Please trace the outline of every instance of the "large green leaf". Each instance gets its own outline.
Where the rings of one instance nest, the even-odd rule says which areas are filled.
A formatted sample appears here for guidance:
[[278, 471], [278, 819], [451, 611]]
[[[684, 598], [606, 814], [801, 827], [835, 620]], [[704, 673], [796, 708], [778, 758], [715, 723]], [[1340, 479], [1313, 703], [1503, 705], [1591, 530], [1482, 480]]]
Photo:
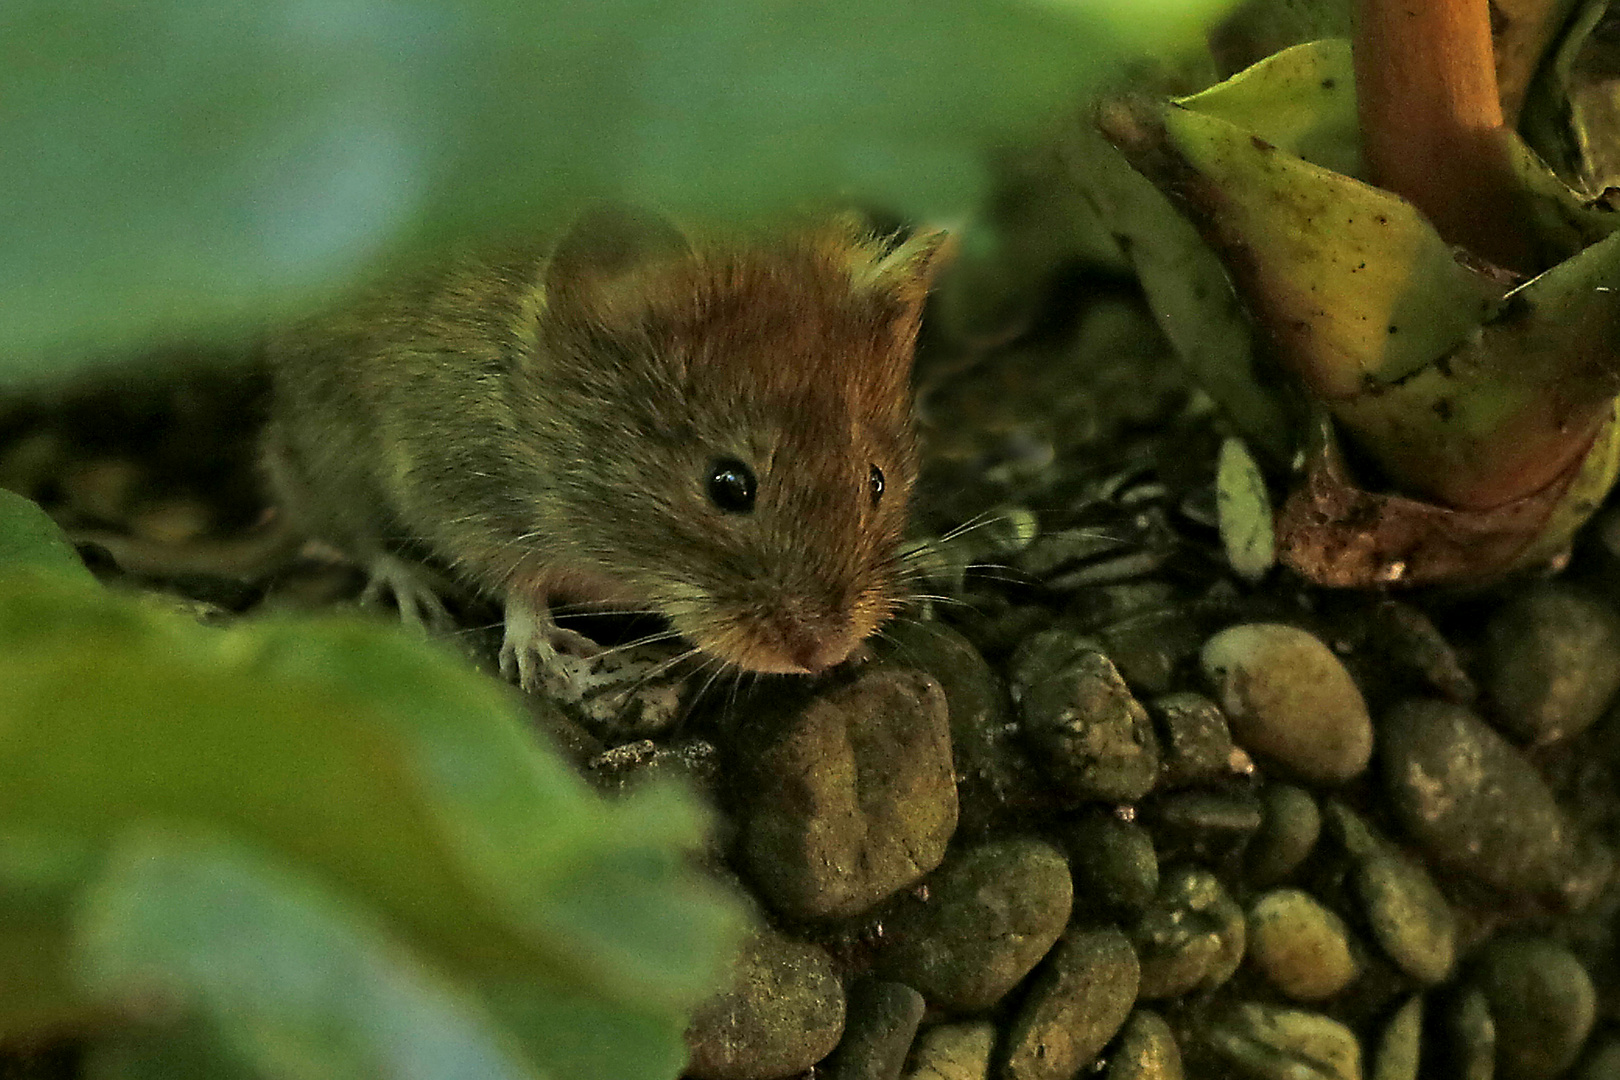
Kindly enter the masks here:
[[[740, 920], [736, 907], [691, 864], [707, 820], [683, 790], [659, 785], [609, 804], [532, 737], [510, 692], [442, 651], [383, 626], [344, 620], [262, 620], [219, 631], [39, 566], [65, 557], [60, 536], [27, 500], [0, 500], [0, 881], [0, 1034], [51, 1030], [115, 1002], [137, 1008], [146, 976], [156, 1000], [178, 999], [212, 1019], [153, 1050], [111, 1049], [97, 1059], [116, 1075], [159, 1075], [212, 1057], [258, 1068], [283, 1053], [266, 1075], [315, 1075], [406, 1014], [456, 1001], [476, 1003], [473, 1027], [493, 1025], [512, 1060], [568, 1067], [554, 1074], [624, 1080], [678, 1072], [687, 1011], [717, 984]], [[339, 995], [360, 1011], [311, 1027], [323, 996]]]
[[0, 373], [40, 370], [73, 350], [257, 321], [306, 306], [380, 259], [479, 233], [543, 227], [570, 213], [583, 197], [622, 197], [705, 216], [748, 218], [833, 200], [870, 200], [919, 216], [965, 210], [980, 187], [981, 153], [1068, 101], [1129, 54], [1182, 44], [1228, 0], [836, 0], [734, 4], [721, 0], [429, 0], [404, 6], [379, 0], [165, 0], [133, 7], [109, 1], [11, 0], [0, 23], [0, 237]]
[[82, 897], [75, 920], [72, 971], [92, 1001], [119, 1011], [155, 998], [171, 1011], [198, 1013], [211, 1022], [232, 1058], [252, 1064], [262, 1076], [299, 1080], [538, 1080], [540, 1073], [524, 1062], [516, 1045], [477, 1000], [338, 899], [238, 843], [159, 828], [134, 829], [116, 840], [103, 872]]
[[0, 488], [0, 566], [13, 571], [22, 570], [46, 573], [89, 584], [95, 580], [62, 532], [40, 507], [19, 494]]

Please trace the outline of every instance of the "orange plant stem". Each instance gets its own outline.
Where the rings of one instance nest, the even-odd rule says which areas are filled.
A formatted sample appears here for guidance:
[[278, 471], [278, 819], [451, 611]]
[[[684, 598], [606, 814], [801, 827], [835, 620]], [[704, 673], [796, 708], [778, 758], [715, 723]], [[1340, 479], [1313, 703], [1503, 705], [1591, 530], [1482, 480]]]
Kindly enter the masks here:
[[1494, 61], [1489, 0], [1357, 0], [1354, 54], [1359, 114], [1365, 157], [1373, 182], [1413, 202], [1447, 240], [1503, 266], [1528, 273], [1537, 271], [1520, 197], [1507, 158]]

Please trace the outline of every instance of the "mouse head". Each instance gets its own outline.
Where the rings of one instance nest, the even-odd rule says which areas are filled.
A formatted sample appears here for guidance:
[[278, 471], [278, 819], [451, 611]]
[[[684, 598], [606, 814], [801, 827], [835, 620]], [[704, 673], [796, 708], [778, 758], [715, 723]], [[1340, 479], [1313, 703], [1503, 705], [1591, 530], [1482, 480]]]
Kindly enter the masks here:
[[535, 390], [548, 396], [568, 467], [558, 490], [578, 508], [590, 510], [566, 541], [569, 558], [662, 614], [701, 652], [737, 668], [768, 672], [816, 673], [841, 661], [891, 614], [900, 598], [897, 557], [917, 468], [910, 399], [910, 371], [920, 313], [945, 235], [934, 231], [899, 239], [874, 236], [850, 220], [775, 243], [694, 249], [666, 226], [619, 218], [587, 240], [575, 228], [548, 266], [542, 348], [549, 367]]

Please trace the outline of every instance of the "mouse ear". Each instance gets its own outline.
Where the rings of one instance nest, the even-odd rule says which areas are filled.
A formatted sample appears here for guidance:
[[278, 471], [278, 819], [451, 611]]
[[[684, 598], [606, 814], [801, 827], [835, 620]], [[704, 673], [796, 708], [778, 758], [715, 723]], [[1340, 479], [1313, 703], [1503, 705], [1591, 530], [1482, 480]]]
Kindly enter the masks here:
[[653, 212], [616, 204], [598, 203], [579, 214], [556, 243], [547, 262], [544, 280], [548, 305], [598, 304], [614, 292], [613, 287], [649, 264], [689, 254], [692, 248], [684, 235], [669, 220]]
[[885, 293], [898, 300], [908, 312], [913, 314], [920, 309], [936, 273], [949, 259], [956, 248], [949, 233], [937, 229], [920, 229], [907, 236], [873, 237], [868, 233], [848, 251], [849, 269], [853, 287], [858, 291], [871, 291]]

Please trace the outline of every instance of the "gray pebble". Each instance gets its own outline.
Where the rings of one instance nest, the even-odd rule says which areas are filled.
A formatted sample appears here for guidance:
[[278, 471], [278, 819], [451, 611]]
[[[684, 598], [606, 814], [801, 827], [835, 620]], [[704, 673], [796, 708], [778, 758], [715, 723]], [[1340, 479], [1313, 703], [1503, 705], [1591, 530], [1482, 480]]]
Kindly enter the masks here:
[[1156, 722], [1162, 749], [1161, 784], [1166, 787], [1179, 787], [1224, 779], [1244, 771], [1248, 763], [1246, 755], [1237, 750], [1226, 720], [1216, 703], [1201, 694], [1182, 692], [1158, 696], [1148, 704], [1150, 714]]
[[1297, 889], [1277, 889], [1257, 897], [1249, 910], [1247, 955], [1251, 964], [1268, 978], [1283, 994], [1296, 1000], [1311, 1002], [1324, 1000], [1343, 991], [1359, 974], [1359, 965], [1353, 955], [1349, 932], [1343, 920], [1313, 897]]
[[1370, 614], [1370, 645], [1387, 665], [1397, 671], [1409, 670], [1420, 678], [1441, 697], [1462, 704], [1471, 703], [1477, 695], [1477, 688], [1455, 650], [1421, 609], [1400, 601], [1385, 599]]
[[1006, 1055], [998, 1074], [1004, 1080], [1069, 1080], [1091, 1063], [1122, 1026], [1136, 998], [1139, 976], [1137, 957], [1125, 935], [1116, 928], [1072, 932], [1060, 943], [1039, 973], [1006, 1032]]
[[1576, 1080], [1620, 1080], [1620, 1038], [1610, 1037], [1607, 1041], [1595, 1047], [1586, 1057], [1574, 1075]]
[[1595, 992], [1591, 979], [1575, 956], [1558, 943], [1538, 938], [1499, 938], [1487, 944], [1471, 968], [1469, 981], [1485, 995], [1497, 1032], [1496, 1070], [1501, 1080], [1549, 1080], [1564, 1073], [1577, 1059], [1595, 1018]]
[[792, 940], [771, 931], [761, 931], [746, 942], [734, 964], [731, 987], [699, 1008], [685, 1036], [692, 1056], [685, 1075], [698, 1080], [771, 1080], [800, 1072], [826, 1057], [839, 1042], [845, 1019], [845, 996], [830, 956], [817, 946]]
[[1620, 687], [1620, 616], [1606, 605], [1562, 584], [1540, 583], [1497, 611], [1485, 628], [1483, 668], [1495, 718], [1504, 729], [1521, 739], [1542, 744], [1576, 735], [1597, 720]]
[[1201, 643], [1201, 630], [1197, 617], [1178, 605], [1134, 614], [1100, 627], [1094, 631], [1101, 640], [1107, 654], [1131, 686], [1144, 694], [1165, 694], [1174, 686], [1178, 669], [1189, 658], [1197, 654]]
[[1121, 1032], [1119, 1041], [1104, 1075], [1106, 1080], [1183, 1080], [1184, 1074], [1178, 1043], [1168, 1023], [1158, 1013], [1140, 1008], [1133, 1011]]
[[1241, 1003], [1228, 1015], [1209, 1024], [1204, 1034], [1209, 1045], [1244, 1076], [1262, 1080], [1362, 1080], [1361, 1047], [1354, 1033], [1346, 1026], [1320, 1014], [1254, 1003]]
[[1183, 857], [1205, 862], [1219, 862], [1242, 851], [1262, 823], [1262, 808], [1258, 798], [1247, 792], [1182, 791], [1155, 798], [1144, 810], [1150, 817], [1155, 838], [1168, 857]]
[[1024, 643], [1012, 660], [1012, 692], [1038, 765], [1069, 795], [1078, 800], [1134, 801], [1149, 792], [1158, 776], [1159, 750], [1149, 717], [1112, 664], [1093, 642], [1061, 628], [1040, 633]]
[[1341, 783], [1364, 771], [1372, 750], [1372, 728], [1363, 696], [1341, 661], [1316, 636], [1284, 624], [1246, 624], [1227, 628], [1206, 641], [1200, 658], [1203, 672], [1228, 720], [1236, 740], [1248, 750], [1276, 761], [1304, 778], [1325, 783]]
[[1449, 1071], [1456, 1080], [1494, 1080], [1497, 1039], [1497, 1029], [1484, 995], [1478, 989], [1469, 989], [1452, 1001], [1445, 1015], [1447, 1040], [1446, 1057]]
[[686, 647], [674, 642], [657, 642], [623, 649], [610, 649], [587, 657], [559, 654], [553, 663], [541, 667], [541, 683], [546, 694], [566, 707], [591, 733], [611, 743], [629, 742], [658, 735], [672, 728], [685, 714], [684, 702], [693, 676], [689, 667], [671, 663]]
[[1243, 910], [1228, 894], [1215, 875], [1201, 868], [1183, 866], [1164, 873], [1158, 895], [1131, 932], [1141, 961], [1141, 997], [1148, 999], [1175, 997], [1195, 989], [1212, 989], [1230, 978], [1242, 961], [1246, 943], [1246, 922]]
[[1371, 1080], [1418, 1080], [1421, 1048], [1423, 999], [1415, 994], [1396, 1011], [1384, 1028], [1375, 1055]]
[[1319, 836], [1321, 820], [1316, 801], [1308, 791], [1289, 784], [1268, 783], [1262, 791], [1262, 823], [1246, 851], [1246, 862], [1249, 879], [1255, 884], [1263, 886], [1285, 880], [1312, 851]]
[[794, 917], [816, 919], [860, 914], [888, 896], [912, 884], [939, 864], [956, 824], [957, 808], [946, 706], [939, 684], [924, 673], [878, 666], [853, 681], [813, 698], [793, 716], [767, 715], [753, 718], [739, 733], [736, 760], [742, 794], [741, 852], [761, 893], [781, 911]]
[[1380, 725], [1384, 782], [1395, 809], [1406, 830], [1437, 860], [1505, 891], [1534, 894], [1561, 893], [1570, 883], [1580, 863], [1572, 827], [1539, 774], [1517, 750], [1464, 707], [1420, 698], [1393, 707]]
[[1072, 883], [1067, 863], [1057, 849], [1031, 837], [986, 844], [953, 856], [928, 880], [926, 894], [905, 898], [885, 922], [886, 943], [876, 962], [877, 973], [918, 989], [931, 1005], [964, 1012], [990, 1008], [1030, 972], [1057, 940], [1068, 920], [1072, 905]]
[[903, 1080], [987, 1080], [996, 1033], [995, 1027], [987, 1021], [969, 1023], [943, 1024], [928, 1029], [920, 1035], [912, 1052]]
[[599, 753], [584, 763], [583, 770], [598, 790], [608, 794], [621, 795], [637, 789], [655, 778], [664, 779], [676, 777], [713, 799], [719, 781], [721, 756], [717, 746], [706, 740], [693, 738], [659, 744], [649, 739], [618, 745]]
[[1012, 722], [1011, 705], [1006, 686], [971, 643], [954, 629], [937, 622], [903, 622], [885, 630], [884, 645], [894, 661], [929, 673], [940, 683], [947, 703], [960, 807], [959, 828], [969, 830], [970, 835], [981, 834], [1024, 792], [1044, 785], [1025, 753], [1016, 724]]
[[1140, 579], [1132, 581], [1089, 588], [1074, 594], [1065, 614], [1073, 617], [1082, 628], [1089, 630], [1118, 623], [1135, 616], [1163, 610], [1175, 606], [1177, 588], [1166, 581], [1154, 579]]
[[1139, 824], [1096, 812], [1065, 827], [1061, 835], [1070, 859], [1077, 898], [1080, 903], [1097, 905], [1110, 912], [1129, 915], [1139, 913], [1155, 898], [1159, 887], [1159, 865], [1151, 833]]
[[1107, 531], [1081, 528], [1060, 530], [1039, 535], [1018, 554], [1015, 564], [1019, 570], [1033, 578], [1044, 579], [1083, 562], [1087, 562], [1128, 549], [1127, 545]]
[[864, 977], [854, 983], [849, 992], [844, 1034], [837, 1047], [820, 1069], [831, 1080], [898, 1080], [925, 1009], [924, 999], [918, 992], [902, 984]]
[[1450, 905], [1424, 866], [1408, 857], [1340, 803], [1329, 806], [1329, 815], [1355, 862], [1352, 882], [1374, 936], [1387, 955], [1410, 976], [1427, 985], [1435, 985], [1449, 977], [1456, 959], [1457, 923]]

